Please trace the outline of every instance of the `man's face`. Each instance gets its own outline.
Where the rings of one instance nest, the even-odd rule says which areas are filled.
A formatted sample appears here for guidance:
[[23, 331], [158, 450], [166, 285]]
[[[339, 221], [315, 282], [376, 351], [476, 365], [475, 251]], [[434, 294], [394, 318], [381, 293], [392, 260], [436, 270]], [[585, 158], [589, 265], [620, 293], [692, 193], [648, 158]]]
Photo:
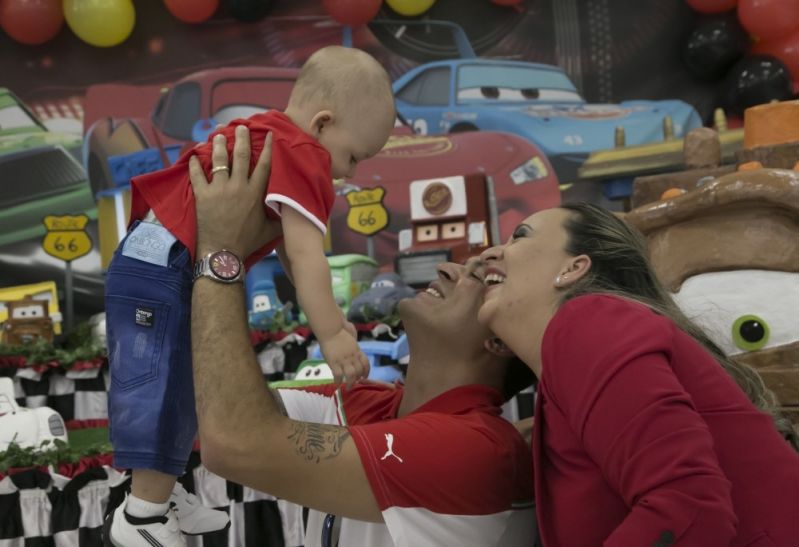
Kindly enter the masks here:
[[399, 310], [406, 328], [424, 327], [430, 336], [442, 341], [460, 345], [474, 344], [476, 348], [482, 348], [485, 340], [491, 335], [487, 329], [478, 323], [477, 314], [483, 301], [485, 287], [483, 283], [483, 264], [478, 258], [472, 258], [464, 265], [452, 263], [443, 263], [438, 266], [438, 279], [432, 282], [428, 288], [413, 298], [400, 301]]

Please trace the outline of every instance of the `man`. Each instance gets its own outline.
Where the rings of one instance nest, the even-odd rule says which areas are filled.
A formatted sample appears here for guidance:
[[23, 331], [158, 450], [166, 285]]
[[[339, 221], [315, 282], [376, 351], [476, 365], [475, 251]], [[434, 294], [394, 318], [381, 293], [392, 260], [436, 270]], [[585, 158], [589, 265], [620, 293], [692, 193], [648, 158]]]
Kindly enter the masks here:
[[[335, 391], [333, 386], [303, 391], [283, 390], [282, 395], [291, 418], [284, 415], [275, 396], [266, 388], [248, 338], [243, 284], [223, 281], [211, 271], [195, 280], [192, 304], [192, 333], [194, 380], [202, 459], [207, 468], [226, 478], [320, 511], [342, 517], [340, 545], [417, 546], [422, 545], [531, 546], [535, 535], [530, 452], [514, 427], [499, 416], [506, 379], [510, 381], [511, 355], [475, 320], [484, 289], [478, 261], [465, 267], [449, 264], [439, 267], [439, 279], [425, 292], [401, 304], [400, 311], [409, 341], [410, 361], [405, 387], [394, 388], [365, 383]], [[268, 171], [269, 150], [264, 150], [248, 181], [249, 143], [245, 129], [237, 130], [230, 177], [224, 168], [229, 160], [223, 142], [213, 149], [214, 177], [209, 185], [196, 163], [191, 170], [197, 210], [197, 257], [225, 249], [237, 257], [246, 256], [279, 229], [264, 218], [261, 201]], [[529, 384], [528, 370], [516, 361], [513, 366]], [[311, 533], [307, 541], [317, 543], [319, 534]], [[510, 394], [527, 384], [522, 381]]]

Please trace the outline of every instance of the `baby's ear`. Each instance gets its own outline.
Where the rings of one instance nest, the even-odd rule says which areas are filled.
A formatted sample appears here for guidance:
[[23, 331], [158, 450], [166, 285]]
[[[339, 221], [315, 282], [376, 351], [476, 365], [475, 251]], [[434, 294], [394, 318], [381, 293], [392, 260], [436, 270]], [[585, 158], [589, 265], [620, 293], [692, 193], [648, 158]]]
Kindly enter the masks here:
[[321, 133], [334, 121], [334, 116], [331, 110], [323, 110], [315, 114], [311, 120], [310, 132], [313, 136], [318, 138]]

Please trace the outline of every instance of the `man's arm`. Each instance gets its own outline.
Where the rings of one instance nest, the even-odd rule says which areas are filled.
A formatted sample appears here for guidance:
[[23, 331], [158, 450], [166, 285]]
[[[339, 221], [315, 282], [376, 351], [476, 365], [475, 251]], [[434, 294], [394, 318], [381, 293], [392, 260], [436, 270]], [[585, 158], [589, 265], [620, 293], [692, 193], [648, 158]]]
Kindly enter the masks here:
[[[282, 415], [262, 376], [248, 337], [243, 283], [223, 284], [207, 278], [200, 278], [195, 283], [192, 298], [192, 344], [194, 380], [202, 459], [206, 467], [226, 478], [305, 506], [351, 518], [379, 522], [382, 518], [354, 443], [346, 428], [295, 421]], [[217, 172], [212, 183], [208, 185], [197, 161], [191, 163], [191, 176], [196, 199], [198, 224], [197, 257], [224, 247], [242, 253], [256, 246], [256, 242], [242, 243], [236, 239], [246, 239], [251, 226], [263, 227], [263, 211], [253, 207], [246, 216], [240, 214], [242, 200], [259, 200], [263, 194], [269, 163], [267, 147], [251, 177], [247, 178], [249, 139], [239, 129], [234, 150], [232, 175]], [[228, 156], [223, 144], [214, 142], [214, 165], [226, 165]]]

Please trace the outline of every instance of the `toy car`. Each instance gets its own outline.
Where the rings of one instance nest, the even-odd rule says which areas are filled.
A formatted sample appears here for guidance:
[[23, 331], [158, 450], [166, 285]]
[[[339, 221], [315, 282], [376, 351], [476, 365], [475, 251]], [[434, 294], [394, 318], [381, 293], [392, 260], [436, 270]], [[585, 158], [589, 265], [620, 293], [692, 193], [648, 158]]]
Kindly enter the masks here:
[[549, 65], [524, 62], [473, 58], [426, 63], [411, 70], [394, 82], [397, 109], [420, 134], [438, 134], [477, 130], [507, 131], [521, 136], [536, 144], [548, 157], [562, 182], [576, 181], [577, 169], [592, 151], [613, 148], [616, 127], [623, 128], [627, 145], [634, 145], [662, 140], [664, 119], [670, 117], [675, 136], [680, 137], [689, 130], [701, 126], [701, 119], [693, 107], [679, 100], [651, 101], [625, 101], [619, 104], [588, 104], [562, 69]]
[[[108, 163], [109, 157], [126, 155], [152, 149], [149, 155], [130, 158], [129, 162], [148, 161], [155, 157], [155, 163], [150, 162], [149, 170], [169, 165], [175, 160], [184, 145], [195, 142], [194, 133], [202, 134], [221, 124], [273, 108], [285, 109], [298, 69], [250, 66], [244, 67], [215, 69], [193, 73], [170, 85], [158, 89], [127, 85], [107, 84], [92, 86], [86, 91], [86, 127], [83, 150], [83, 160], [94, 192], [115, 187], [114, 176]], [[120, 167], [121, 172], [134, 176], [142, 171], [134, 165], [128, 168]]]
[[[30, 447], [39, 447], [43, 441], [58, 439], [67, 442], [67, 432], [63, 418], [54, 410], [48, 407], [42, 407], [31, 409], [20, 407], [14, 397], [14, 386], [11, 378], [3, 377], [0, 381], [0, 452], [5, 451], [12, 442], [23, 448]], [[52, 443], [41, 448], [56, 448]]]
[[[381, 204], [390, 212], [388, 226], [372, 236], [373, 259], [380, 265], [391, 264], [397, 251], [398, 233], [409, 226], [410, 215], [407, 189], [410, 181], [480, 172], [493, 181], [497, 206], [500, 238], [508, 237], [517, 223], [533, 212], [558, 205], [560, 198], [557, 176], [543, 153], [531, 142], [512, 134], [488, 131], [435, 136], [416, 135], [407, 126], [399, 125], [380, 154], [360, 164], [356, 175], [339, 186], [338, 194], [343, 195], [350, 191], [379, 186], [386, 190]], [[261, 67], [244, 67], [235, 69], [216, 69], [190, 75], [173, 86], [158, 100], [158, 89], [127, 86], [94, 86], [88, 90], [85, 103], [89, 127], [84, 144], [84, 158], [94, 188], [110, 188], [115, 184], [106, 160], [115, 154], [118, 162], [125, 162], [125, 154], [139, 153], [147, 147], [167, 164], [170, 160], [170, 146], [185, 142], [168, 136], [177, 134], [165, 122], [173, 119], [172, 106], [179, 104], [175, 95], [191, 88], [199, 93], [195, 108], [187, 109], [191, 122], [182, 122], [181, 139], [200, 138], [203, 131], [228, 118], [211, 118], [219, 115], [218, 104], [235, 105], [249, 105], [249, 110], [237, 109], [235, 115], [247, 115], [258, 109], [285, 108], [289, 91], [297, 72], [287, 69], [268, 69]], [[347, 226], [348, 205], [345, 199], [336, 199], [330, 222], [330, 253], [338, 255], [367, 253], [367, 243], [364, 235], [351, 231]], [[229, 85], [232, 73], [243, 79], [269, 73], [276, 70], [273, 80], [256, 81], [252, 86], [263, 90], [268, 85], [275, 93], [263, 93], [260, 102], [250, 95], [249, 84]], [[226, 92], [217, 100], [211, 91], [218, 88]], [[150, 119], [145, 114], [158, 101]], [[116, 232], [120, 221], [107, 225]], [[123, 119], [116, 115], [123, 112], [128, 117]], [[130, 159], [140, 161], [142, 155]], [[282, 287], [276, 282], [278, 294]]]
[[261, 279], [254, 283], [252, 289], [250, 296], [250, 309], [248, 313], [248, 323], [252, 329], [268, 330], [272, 324], [276, 312], [283, 307], [277, 296], [274, 283], [268, 279]]
[[[42, 247], [42, 240], [47, 231], [42, 219], [49, 215], [87, 215], [90, 220], [85, 230], [92, 241], [97, 241], [97, 208], [84, 171], [76, 157], [80, 154], [81, 139], [73, 135], [49, 131], [44, 125], [12, 91], [0, 87], [0, 186], [3, 190], [0, 200], [0, 287], [35, 283], [64, 278], [64, 262], [46, 253]], [[95, 312], [102, 309], [103, 280], [100, 272], [99, 253], [93, 248], [88, 254], [72, 262], [73, 284], [75, 293], [76, 313]]]
[[38, 339], [42, 339], [52, 342], [53, 338], [53, 322], [48, 313], [48, 302], [36, 299], [27, 294], [25, 298], [7, 303], [8, 317], [3, 324], [2, 335], [2, 342], [8, 345], [21, 345], [32, 342]]
[[348, 320], [357, 323], [365, 323], [390, 317], [395, 314], [400, 300], [406, 298], [415, 297], [416, 291], [404, 283], [401, 277], [396, 272], [384, 272], [376, 275], [367, 291], [362, 292], [352, 300], [347, 316]]
[[395, 260], [395, 268], [405, 282], [412, 286], [419, 288], [426, 286], [437, 277], [436, 267], [439, 263], [448, 261], [462, 263], [468, 258], [479, 254], [491, 245], [501, 243], [496, 229], [498, 213], [490, 206], [495, 200], [492, 194], [493, 188], [482, 174], [413, 181], [410, 185], [411, 228], [401, 232], [399, 253]]

